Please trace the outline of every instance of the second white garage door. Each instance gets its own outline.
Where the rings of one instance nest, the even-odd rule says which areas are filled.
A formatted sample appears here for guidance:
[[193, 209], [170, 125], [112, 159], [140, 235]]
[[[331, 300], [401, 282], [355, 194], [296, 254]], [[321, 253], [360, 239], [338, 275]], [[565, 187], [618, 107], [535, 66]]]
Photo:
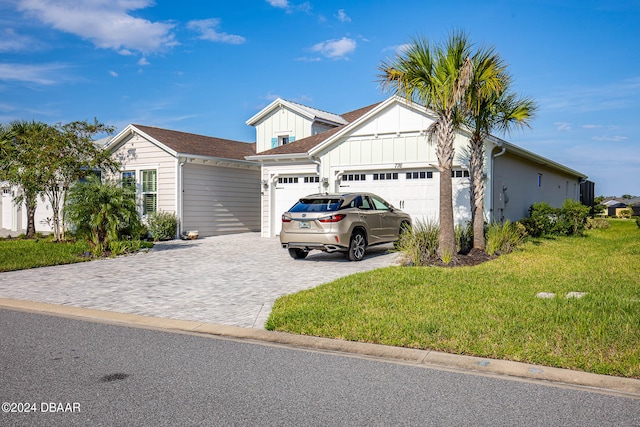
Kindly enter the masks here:
[[[394, 206], [410, 214], [414, 220], [437, 221], [439, 210], [439, 173], [432, 169], [395, 169], [393, 170], [365, 171], [356, 171], [344, 173], [341, 178], [339, 188], [340, 192], [348, 192], [363, 191], [378, 194]], [[469, 219], [468, 172], [461, 170], [455, 170], [453, 176], [454, 208], [455, 222], [463, 222]]]

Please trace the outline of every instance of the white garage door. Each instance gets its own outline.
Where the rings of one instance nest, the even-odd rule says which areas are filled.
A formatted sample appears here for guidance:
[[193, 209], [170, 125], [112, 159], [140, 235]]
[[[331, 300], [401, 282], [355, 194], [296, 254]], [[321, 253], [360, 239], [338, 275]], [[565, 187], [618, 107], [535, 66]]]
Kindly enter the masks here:
[[[365, 191], [380, 195], [394, 206], [399, 208], [410, 214], [414, 220], [437, 221], [439, 213], [439, 173], [433, 169], [395, 169], [391, 170], [347, 172], [343, 175], [340, 184], [340, 192]], [[467, 214], [469, 210], [468, 203], [468, 174], [465, 170], [454, 171], [453, 185], [454, 199], [454, 213], [456, 222], [463, 222], [469, 219]]]
[[273, 217], [273, 228], [276, 232], [276, 236], [280, 234], [281, 226], [281, 217], [283, 213], [287, 211], [302, 197], [319, 192], [319, 178], [315, 175], [289, 175], [279, 177], [274, 191], [275, 199], [275, 214]]

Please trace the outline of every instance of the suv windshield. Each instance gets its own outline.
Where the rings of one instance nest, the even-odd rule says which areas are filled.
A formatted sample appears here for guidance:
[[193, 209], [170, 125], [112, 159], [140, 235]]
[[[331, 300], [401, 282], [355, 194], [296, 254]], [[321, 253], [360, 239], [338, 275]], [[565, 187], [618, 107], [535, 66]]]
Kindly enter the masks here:
[[327, 198], [317, 199], [300, 199], [290, 210], [290, 212], [327, 212], [334, 211], [338, 210], [341, 204], [342, 199], [338, 198]]

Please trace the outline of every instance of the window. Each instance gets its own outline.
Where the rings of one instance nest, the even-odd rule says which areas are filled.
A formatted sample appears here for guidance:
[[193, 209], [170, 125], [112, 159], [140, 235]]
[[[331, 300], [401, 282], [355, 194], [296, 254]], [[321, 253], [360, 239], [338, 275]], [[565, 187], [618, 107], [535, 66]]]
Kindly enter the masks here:
[[304, 179], [304, 183], [319, 183], [319, 176], [305, 176]]
[[157, 170], [141, 170], [142, 180], [142, 214], [145, 215], [155, 213], [157, 209]]
[[406, 174], [406, 178], [407, 180], [414, 179], [432, 179], [433, 177], [433, 172], [430, 172], [421, 171], [417, 172], [407, 172]]
[[539, 189], [540, 188], [542, 187], [542, 174], [538, 173], [537, 184]]
[[278, 183], [283, 184], [297, 184], [299, 180], [298, 177], [281, 177], [279, 178], [278, 179]]
[[278, 145], [284, 145], [289, 143], [289, 139], [288, 135], [286, 136], [279, 136], [278, 139]]
[[451, 174], [452, 178], [468, 178], [470, 175], [468, 170], [452, 170]]
[[366, 179], [366, 174], [346, 174], [342, 176], [342, 180], [345, 181], [365, 181]]
[[374, 173], [373, 176], [373, 180], [397, 180], [398, 178], [398, 173]]
[[389, 205], [388, 207], [387, 203], [375, 196], [370, 197], [374, 207], [374, 209], [379, 210], [389, 210]]
[[135, 171], [123, 171], [121, 175], [121, 184], [123, 188], [130, 188], [134, 190], [135, 192], [136, 186], [136, 182]]

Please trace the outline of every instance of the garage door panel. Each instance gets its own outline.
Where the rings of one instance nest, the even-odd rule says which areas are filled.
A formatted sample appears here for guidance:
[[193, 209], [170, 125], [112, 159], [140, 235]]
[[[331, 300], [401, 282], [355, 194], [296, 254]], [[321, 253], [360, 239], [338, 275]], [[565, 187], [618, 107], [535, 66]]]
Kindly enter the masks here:
[[273, 220], [273, 229], [278, 236], [281, 230], [281, 217], [283, 213], [287, 211], [302, 197], [319, 192], [319, 181], [317, 176], [307, 175], [286, 175], [278, 178], [278, 182], [274, 189], [274, 198], [275, 214]]
[[342, 177], [339, 188], [340, 192], [370, 192], [378, 195], [394, 206], [410, 214], [414, 220], [438, 220], [438, 201], [437, 196], [439, 188], [438, 174], [425, 169], [417, 170], [394, 169], [390, 170], [345, 173]]

